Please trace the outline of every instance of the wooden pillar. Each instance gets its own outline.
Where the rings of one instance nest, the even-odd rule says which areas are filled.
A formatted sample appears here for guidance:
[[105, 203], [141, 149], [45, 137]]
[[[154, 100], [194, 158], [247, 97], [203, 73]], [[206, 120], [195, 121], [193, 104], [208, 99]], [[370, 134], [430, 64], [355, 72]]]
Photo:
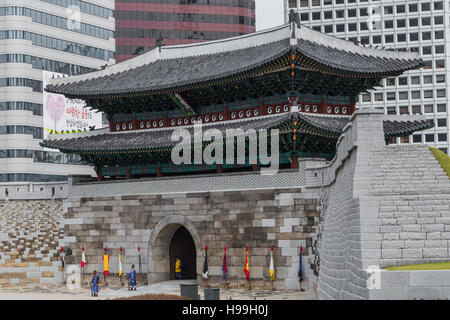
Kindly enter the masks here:
[[115, 129], [114, 122], [111, 120], [109, 120], [109, 130], [110, 132], [115, 131]]
[[133, 129], [135, 130], [139, 129], [138, 121], [137, 120], [135, 115], [133, 115], [132, 119]]
[[230, 120], [230, 115], [227, 107], [223, 107], [223, 112], [224, 120]]
[[328, 105], [327, 100], [328, 99], [323, 98], [321, 102], [320, 114], [321, 113], [326, 114], [328, 113], [327, 110]]
[[298, 169], [299, 167], [298, 162], [296, 154], [295, 156], [292, 156], [290, 160], [291, 160], [291, 169]]
[[165, 127], [169, 126], [169, 121], [168, 117], [166, 113], [163, 114], [163, 119], [164, 125]]
[[97, 167], [97, 171], [96, 169], [97, 175], [97, 179], [99, 182], [103, 181], [102, 170], [102, 168], [101, 167]]
[[261, 101], [259, 101], [259, 115], [262, 116], [266, 114], [265, 111], [266, 111], [265, 108], [264, 103], [261, 99]]
[[259, 167], [257, 163], [256, 163], [252, 165], [253, 167], [253, 171], [258, 171], [259, 169]]
[[132, 179], [131, 169], [128, 168], [126, 171], [126, 179]]
[[222, 164], [216, 164], [217, 172], [218, 173], [222, 173], [223, 171]]
[[157, 167], [157, 177], [162, 177], [163, 176], [161, 167]]

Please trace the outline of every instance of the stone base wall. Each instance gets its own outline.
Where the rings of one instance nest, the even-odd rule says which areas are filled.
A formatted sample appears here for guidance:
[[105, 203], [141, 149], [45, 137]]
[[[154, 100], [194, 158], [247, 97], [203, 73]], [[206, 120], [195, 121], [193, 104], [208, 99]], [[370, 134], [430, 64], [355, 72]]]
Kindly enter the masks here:
[[60, 222], [62, 215], [62, 200], [17, 200], [15, 201], [0, 201], [0, 286], [3, 287], [33, 283], [58, 283], [62, 281], [62, 265], [59, 252], [64, 230]]
[[298, 277], [299, 249], [300, 244], [304, 247], [303, 264], [305, 278], [313, 279], [311, 265], [315, 262], [312, 250], [312, 241], [318, 221], [318, 199], [305, 197], [300, 188], [292, 189], [164, 194], [79, 198], [70, 198], [65, 203], [65, 244], [73, 249], [74, 261], [81, 261], [81, 247], [84, 246], [87, 263], [85, 273], [91, 274], [94, 269], [102, 272], [103, 267], [101, 258], [105, 245], [110, 255], [110, 272], [117, 273], [119, 248], [123, 248], [124, 261], [123, 270], [128, 273], [132, 264], [138, 265], [139, 259], [138, 246], [140, 246], [143, 273], [148, 276], [148, 282], [155, 282], [169, 279], [169, 243], [178, 226], [184, 226], [190, 233], [194, 241], [197, 252], [197, 275], [202, 274], [204, 247], [208, 245], [209, 284], [218, 284], [222, 282], [222, 263], [224, 246], [227, 246], [228, 280], [231, 287], [246, 287], [244, 270], [245, 258], [245, 247], [248, 246], [251, 283], [253, 288], [269, 288], [269, 261], [270, 247], [274, 246], [273, 252], [276, 276], [275, 289], [299, 289]]

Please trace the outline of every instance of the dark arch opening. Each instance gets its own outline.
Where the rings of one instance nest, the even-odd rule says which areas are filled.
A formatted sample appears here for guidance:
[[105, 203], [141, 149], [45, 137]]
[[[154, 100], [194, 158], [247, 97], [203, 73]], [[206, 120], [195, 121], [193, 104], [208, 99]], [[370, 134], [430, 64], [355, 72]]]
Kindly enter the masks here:
[[197, 275], [196, 270], [197, 270], [196, 263], [196, 249], [194, 241], [191, 235], [188, 230], [184, 226], [180, 226], [176, 231], [172, 238], [170, 245], [170, 279], [172, 280], [176, 279], [175, 274], [175, 261], [177, 256], [179, 256], [182, 262], [182, 279], [196, 279]]

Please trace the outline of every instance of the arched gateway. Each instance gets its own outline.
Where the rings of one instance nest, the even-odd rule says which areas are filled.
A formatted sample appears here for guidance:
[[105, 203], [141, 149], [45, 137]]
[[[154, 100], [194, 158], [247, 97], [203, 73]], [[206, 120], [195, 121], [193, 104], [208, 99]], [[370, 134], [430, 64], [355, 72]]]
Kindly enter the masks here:
[[200, 265], [201, 255], [201, 243], [197, 232], [192, 223], [187, 218], [177, 215], [164, 218], [156, 225], [151, 234], [149, 242], [149, 249], [148, 282], [152, 283], [166, 280], [175, 279], [174, 266], [174, 262], [177, 256], [181, 257], [183, 264], [183, 271], [182, 275], [183, 279], [196, 279], [199, 271], [196, 267]]

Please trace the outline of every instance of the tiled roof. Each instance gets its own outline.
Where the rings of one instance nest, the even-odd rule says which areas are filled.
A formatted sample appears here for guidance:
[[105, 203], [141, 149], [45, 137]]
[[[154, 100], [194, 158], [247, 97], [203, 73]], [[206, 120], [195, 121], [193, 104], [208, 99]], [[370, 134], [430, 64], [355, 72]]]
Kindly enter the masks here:
[[[75, 153], [84, 153], [107, 152], [113, 153], [123, 151], [138, 151], [170, 147], [178, 144], [178, 141], [171, 141], [172, 132], [178, 128], [165, 128], [161, 129], [152, 129], [121, 133], [114, 132], [110, 132], [104, 129], [84, 134], [56, 135], [50, 139], [42, 142], [41, 145], [51, 148], [60, 149], [61, 151]], [[327, 135], [332, 138], [337, 138], [341, 134], [344, 127], [349, 121], [349, 117], [338, 116], [320, 116], [293, 112], [282, 114], [238, 120], [211, 123], [203, 125], [203, 130], [214, 128], [220, 130], [225, 138], [225, 129], [241, 129], [245, 131], [252, 129], [268, 129], [281, 127], [285, 124], [291, 124], [296, 120], [299, 124], [301, 129], [310, 134], [320, 134]], [[423, 120], [405, 121], [385, 121], [383, 122], [385, 136], [401, 136], [411, 134], [412, 132], [427, 129], [433, 127], [434, 123], [432, 120], [428, 121]], [[193, 126], [181, 127], [188, 130], [192, 136], [193, 130]]]
[[240, 37], [191, 45], [167, 47], [157, 48], [143, 55], [93, 73], [55, 80], [45, 89], [50, 92], [60, 93], [75, 97], [129, 93], [150, 92], [165, 89], [179, 88], [185, 86], [242, 74], [253, 70], [288, 54], [292, 50], [307, 62], [303, 67], [313, 70], [337, 75], [344, 73], [350, 76], [377, 76], [381, 78], [400, 74], [404, 71], [422, 66], [423, 62], [417, 53], [390, 51], [364, 47], [314, 31], [304, 26], [296, 29], [293, 39], [289, 24], [277, 28]]

